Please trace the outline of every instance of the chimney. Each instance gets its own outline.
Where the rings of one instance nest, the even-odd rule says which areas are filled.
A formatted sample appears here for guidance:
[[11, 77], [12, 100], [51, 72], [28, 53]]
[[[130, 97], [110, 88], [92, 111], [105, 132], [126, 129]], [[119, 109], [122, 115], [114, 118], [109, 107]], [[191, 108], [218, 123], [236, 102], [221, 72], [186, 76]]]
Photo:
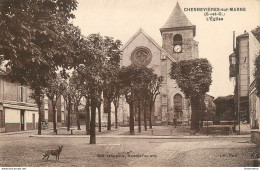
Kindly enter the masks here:
[[233, 31], [233, 51], [235, 51], [235, 31]]

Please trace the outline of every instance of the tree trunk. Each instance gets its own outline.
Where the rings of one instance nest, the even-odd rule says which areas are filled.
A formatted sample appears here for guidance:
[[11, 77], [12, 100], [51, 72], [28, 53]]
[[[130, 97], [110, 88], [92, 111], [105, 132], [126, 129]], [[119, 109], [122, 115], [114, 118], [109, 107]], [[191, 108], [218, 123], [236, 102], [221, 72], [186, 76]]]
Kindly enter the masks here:
[[137, 108], [138, 106], [138, 132], [142, 133], [141, 132], [141, 110], [140, 103], [139, 100], [137, 104], [138, 104]]
[[111, 130], [111, 103], [108, 99], [108, 119], [107, 126], [107, 130]]
[[116, 103], [114, 103], [115, 111], [115, 129], [119, 128], [118, 127], [118, 121], [117, 114], [118, 104]]
[[52, 108], [53, 122], [53, 131], [56, 132], [57, 131], [56, 122], [56, 105], [53, 101], [52, 104]]
[[38, 104], [38, 117], [39, 115], [38, 122], [38, 135], [41, 135], [41, 120], [42, 122], [41, 117], [42, 117], [41, 114], [40, 110], [41, 106], [41, 105]]
[[200, 117], [201, 123], [200, 128], [203, 128], [203, 121], [205, 120], [204, 116], [205, 118], [205, 112], [206, 106], [204, 102], [204, 98], [203, 97], [200, 101], [200, 105], [201, 103], [200, 108]]
[[134, 114], [133, 116], [134, 113], [133, 112], [134, 108], [133, 103], [132, 101], [129, 105], [130, 113], [130, 118], [129, 122], [130, 120], [129, 124], [130, 130], [130, 135], [134, 135], [135, 134], [134, 129]]
[[191, 135], [196, 135], [196, 133], [199, 129], [199, 117], [198, 119], [199, 110], [198, 108], [200, 104], [198, 97], [191, 97], [191, 107], [192, 111], [191, 120]]
[[80, 126], [80, 122], [78, 108], [78, 104], [76, 103], [75, 102], [74, 109], [76, 113], [77, 125], [77, 129], [80, 130], [81, 130]]
[[147, 116], [146, 117], [147, 114], [147, 106], [145, 102], [144, 103], [144, 127], [146, 132], [147, 130], [147, 120], [146, 122]]
[[203, 128], [204, 114], [204, 112], [202, 106], [200, 106], [200, 122], [201, 120], [200, 128]]
[[90, 129], [90, 144], [96, 144], [96, 135], [95, 131], [96, 121], [96, 113], [97, 103], [95, 99], [93, 98], [91, 98], [91, 114]]
[[71, 99], [69, 96], [68, 101], [68, 113], [67, 126], [67, 131], [71, 130], [70, 129], [70, 122], [71, 118], [70, 120], [71, 114]]
[[149, 121], [149, 129], [152, 129], [152, 113], [153, 105], [151, 103], [149, 106], [149, 113], [150, 111], [149, 116], [150, 114]]
[[98, 110], [98, 123], [99, 127], [98, 125], [99, 129], [99, 132], [101, 132], [101, 104], [98, 104], [98, 108], [97, 106]]
[[86, 135], [89, 135], [90, 133], [90, 114], [89, 105], [88, 98], [85, 99], [87, 100], [86, 103], [85, 107], [86, 113], [85, 121], [86, 123]]

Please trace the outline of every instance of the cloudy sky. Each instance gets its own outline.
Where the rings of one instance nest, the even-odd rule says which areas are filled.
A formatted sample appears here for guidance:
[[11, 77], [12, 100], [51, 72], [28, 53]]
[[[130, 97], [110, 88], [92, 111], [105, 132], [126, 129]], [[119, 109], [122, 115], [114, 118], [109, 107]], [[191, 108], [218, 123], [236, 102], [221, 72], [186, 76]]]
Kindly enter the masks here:
[[[229, 80], [229, 63], [228, 56], [233, 52], [233, 31], [236, 31], [236, 35], [242, 34], [245, 30], [250, 31], [258, 25], [260, 26], [260, 0], [198, 0], [194, 1], [188, 0], [178, 0], [179, 3], [182, 9], [187, 8], [240, 8], [246, 8], [246, 11], [237, 11], [235, 12], [227, 11], [223, 17], [224, 21], [206, 21], [206, 17], [204, 16], [204, 12], [194, 12], [186, 11], [185, 14], [191, 22], [197, 27], [195, 40], [199, 42], [199, 56], [202, 58], [207, 58], [213, 66], [213, 82], [210, 88], [209, 94], [215, 96], [223, 96], [233, 94], [234, 86], [234, 82]], [[161, 45], [162, 41], [159, 29], [162, 27], [170, 15], [176, 4], [177, 0], [78, 0], [78, 9], [74, 12], [77, 18], [72, 22], [76, 25], [80, 27], [84, 35], [88, 35], [92, 33], [99, 33], [103, 35], [111, 36], [125, 43], [141, 28], [153, 38], [157, 43]]]

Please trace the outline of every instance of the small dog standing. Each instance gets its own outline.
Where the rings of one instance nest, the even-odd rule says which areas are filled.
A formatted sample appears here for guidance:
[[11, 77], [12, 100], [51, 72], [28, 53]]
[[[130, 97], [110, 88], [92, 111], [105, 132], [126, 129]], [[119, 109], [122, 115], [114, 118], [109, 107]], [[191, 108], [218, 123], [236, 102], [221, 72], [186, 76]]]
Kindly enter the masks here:
[[63, 146], [58, 146], [58, 149], [56, 150], [49, 150], [44, 153], [46, 154], [44, 154], [42, 159], [44, 159], [46, 156], [48, 161], [48, 158], [51, 156], [49, 155], [56, 156], [56, 162], [58, 160], [59, 162], [59, 156], [62, 150]]

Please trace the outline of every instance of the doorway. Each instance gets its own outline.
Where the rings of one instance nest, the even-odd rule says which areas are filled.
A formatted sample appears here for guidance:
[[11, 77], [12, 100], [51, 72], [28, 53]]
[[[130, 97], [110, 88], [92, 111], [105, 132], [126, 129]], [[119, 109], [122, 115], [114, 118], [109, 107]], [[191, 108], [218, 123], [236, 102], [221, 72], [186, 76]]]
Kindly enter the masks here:
[[25, 126], [24, 123], [25, 125], [24, 116], [25, 111], [23, 110], [21, 110], [21, 131], [24, 131], [25, 130]]
[[4, 117], [4, 113], [1, 109], [0, 112], [0, 132], [3, 132], [4, 130], [4, 121], [5, 123]]
[[174, 97], [174, 113], [178, 119], [182, 117], [182, 96], [180, 94], [176, 94]]

